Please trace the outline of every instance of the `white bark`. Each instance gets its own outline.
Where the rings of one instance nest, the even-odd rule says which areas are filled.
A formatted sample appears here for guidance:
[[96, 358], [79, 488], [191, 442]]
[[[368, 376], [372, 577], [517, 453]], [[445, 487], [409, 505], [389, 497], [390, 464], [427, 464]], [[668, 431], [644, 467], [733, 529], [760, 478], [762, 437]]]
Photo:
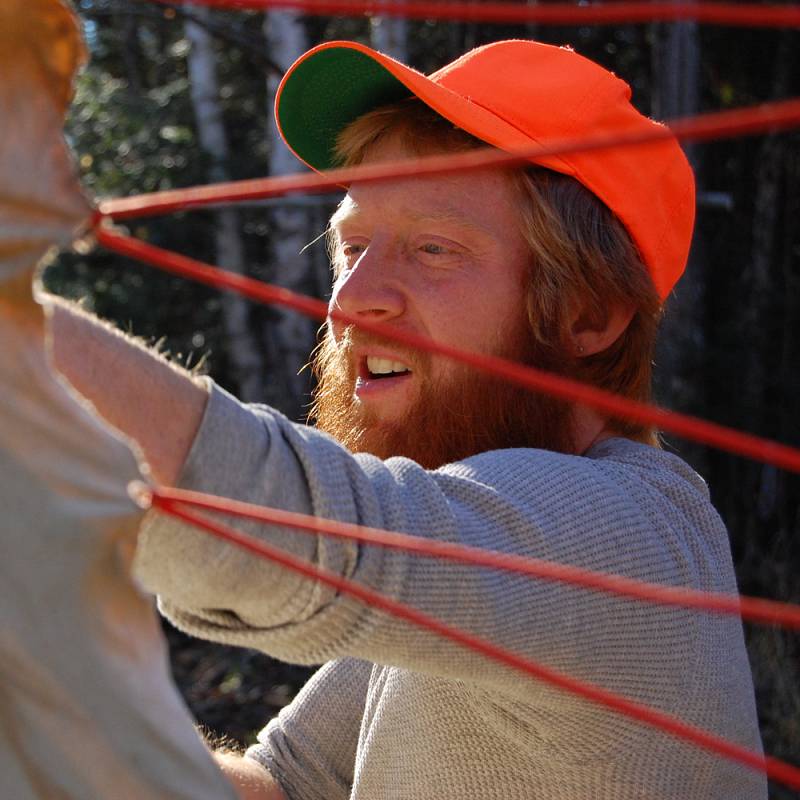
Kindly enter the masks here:
[[669, 24], [663, 37], [656, 37], [655, 51], [654, 115], [661, 119], [671, 119], [696, 113], [698, 108], [700, 57], [697, 21], [682, 21]]
[[[525, 28], [527, 37], [530, 39], [537, 39], [539, 35], [539, 24], [535, 22], [531, 21], [526, 23]], [[530, 6], [534, 6], [538, 5], [538, 0], [526, 0], [526, 5]]]
[[[668, 303], [657, 354], [659, 399], [676, 408], [686, 410], [703, 407], [705, 387], [695, 376], [703, 373], [705, 346], [705, 320], [706, 260], [705, 243], [696, 231], [689, 264]], [[667, 25], [656, 25], [653, 49], [652, 115], [659, 120], [670, 120], [697, 113], [699, 106], [700, 50], [697, 22], [684, 21]], [[687, 444], [683, 452], [701, 472], [704, 465], [705, 451], [698, 446]], [[684, 144], [684, 151], [697, 172], [698, 150]]]
[[[184, 31], [191, 44], [188, 62], [191, 92], [199, 139], [202, 147], [210, 156], [212, 164], [208, 178], [215, 182], [228, 180], [229, 146], [220, 105], [216, 61], [212, 40], [207, 30], [200, 24], [187, 19]], [[241, 398], [248, 401], [256, 401], [264, 399], [264, 359], [250, 328], [250, 304], [243, 298], [225, 292], [223, 300], [223, 319], [229, 356], [238, 385], [238, 392]], [[241, 274], [246, 274], [244, 249], [239, 227], [238, 213], [232, 208], [218, 210], [215, 215], [215, 228], [216, 262], [222, 268]], [[190, 13], [200, 21], [210, 18], [210, 9], [195, 6]]]
[[[273, 320], [264, 334], [271, 360], [276, 366], [282, 380], [283, 397], [269, 398], [292, 416], [297, 413], [307, 390], [307, 374], [297, 375], [305, 364], [314, 345], [318, 321], [276, 306]], [[308, 292], [308, 287], [315, 284], [313, 277], [313, 258], [302, 249], [321, 232], [313, 231], [311, 223], [313, 216], [307, 208], [287, 200], [271, 212], [272, 230], [272, 282], [299, 292]], [[270, 59], [285, 69], [307, 49], [307, 38], [301, 17], [295, 12], [277, 11], [265, 15], [264, 32]], [[270, 144], [269, 175], [284, 175], [301, 171], [302, 165], [283, 143], [278, 133], [273, 111], [279, 77], [271, 72], [267, 80], [267, 104]]]
[[370, 33], [372, 45], [377, 50], [405, 63], [407, 62], [407, 48], [408, 26], [407, 21], [400, 17], [391, 17], [375, 16], [370, 19]]

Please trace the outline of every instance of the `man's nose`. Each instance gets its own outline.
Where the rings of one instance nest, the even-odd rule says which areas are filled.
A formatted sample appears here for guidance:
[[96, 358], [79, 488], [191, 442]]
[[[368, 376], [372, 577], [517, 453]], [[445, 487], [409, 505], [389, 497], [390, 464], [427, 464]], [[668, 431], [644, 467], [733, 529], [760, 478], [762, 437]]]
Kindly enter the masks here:
[[403, 314], [406, 305], [404, 288], [398, 273], [398, 261], [397, 254], [392, 252], [391, 244], [372, 241], [351, 266], [344, 269], [334, 284], [331, 300], [331, 308], [337, 308], [348, 314], [373, 321], [388, 321]]

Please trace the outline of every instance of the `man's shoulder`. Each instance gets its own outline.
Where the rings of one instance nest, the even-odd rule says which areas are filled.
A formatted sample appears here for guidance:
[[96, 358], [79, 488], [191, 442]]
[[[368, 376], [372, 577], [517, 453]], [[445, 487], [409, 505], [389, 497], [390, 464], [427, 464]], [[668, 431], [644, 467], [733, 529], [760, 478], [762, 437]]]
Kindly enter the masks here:
[[523, 471], [548, 469], [581, 477], [611, 473], [638, 475], [642, 477], [659, 475], [672, 480], [688, 482], [703, 492], [708, 488], [702, 478], [681, 458], [660, 448], [622, 437], [612, 437], [595, 444], [582, 454], [569, 454], [534, 448], [512, 448], [487, 451], [443, 467], [439, 471], [449, 474], [478, 477], [481, 473], [496, 471]]
[[593, 446], [586, 454], [586, 458], [590, 459], [600, 466], [603, 470], [616, 475], [622, 480], [638, 480], [657, 491], [690, 495], [696, 500], [709, 501], [709, 491], [705, 480], [681, 457], [664, 449], [621, 437], [615, 437], [604, 440]]
[[600, 442], [580, 456], [532, 448], [522, 448], [488, 451], [453, 464], [446, 465], [437, 471], [440, 480], [478, 484], [506, 495], [523, 499], [533, 496], [539, 503], [544, 497], [561, 498], [574, 508], [587, 502], [606, 507], [631, 505], [675, 506], [685, 509], [690, 507], [712, 513], [707, 484], [683, 459], [662, 449], [620, 437], [613, 437]]

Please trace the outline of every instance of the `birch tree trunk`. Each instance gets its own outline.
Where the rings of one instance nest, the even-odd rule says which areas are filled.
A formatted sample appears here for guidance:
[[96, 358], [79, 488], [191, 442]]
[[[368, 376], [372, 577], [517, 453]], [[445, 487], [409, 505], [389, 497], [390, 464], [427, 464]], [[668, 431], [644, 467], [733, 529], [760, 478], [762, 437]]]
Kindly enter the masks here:
[[[667, 303], [657, 357], [657, 392], [660, 400], [673, 407], [698, 413], [706, 405], [706, 389], [704, 385], [705, 323], [704, 314], [706, 283], [706, 258], [701, 226], [697, 225], [687, 270]], [[655, 26], [653, 41], [652, 115], [659, 120], [669, 120], [697, 113], [699, 104], [700, 52], [697, 24], [694, 20]], [[704, 467], [704, 448], [685, 443], [681, 448], [682, 454], [693, 462], [694, 466], [702, 471]], [[684, 146], [685, 151], [697, 175], [698, 171], [698, 152], [693, 148]]]
[[[228, 165], [230, 153], [220, 102], [215, 53], [211, 37], [202, 22], [210, 18], [210, 9], [205, 7], [190, 7], [192, 16], [198, 21], [187, 19], [184, 31], [191, 45], [188, 61], [191, 94], [200, 144], [210, 157], [209, 181], [217, 182], [230, 179]], [[247, 401], [259, 401], [264, 399], [265, 393], [264, 379], [265, 363], [250, 326], [250, 305], [245, 299], [226, 292], [222, 300], [223, 317], [228, 353], [240, 398]], [[246, 273], [243, 241], [240, 232], [238, 214], [232, 207], [216, 211], [214, 218], [214, 235], [217, 265], [241, 275]]]
[[377, 50], [398, 60], [406, 63], [408, 58], [407, 49], [408, 25], [406, 19], [399, 17], [373, 16], [370, 20], [370, 34], [372, 46]]
[[133, 15], [114, 15], [113, 19], [123, 34], [122, 57], [130, 89], [135, 94], [142, 91], [143, 85], [140, 72], [141, 54], [138, 37], [138, 19]]
[[[293, 418], [299, 418], [310, 387], [308, 372], [299, 373], [314, 346], [318, 322], [283, 308], [275, 307], [269, 323], [264, 329], [263, 338], [270, 362], [274, 365], [276, 382], [269, 401]], [[305, 294], [316, 289], [313, 257], [305, 248], [324, 228], [324, 221], [318, 232], [314, 233], [314, 221], [319, 215], [315, 214], [312, 206], [291, 198], [285, 198], [270, 213], [272, 232], [272, 282]], [[285, 69], [307, 49], [307, 38], [301, 16], [295, 12], [278, 11], [265, 14], [263, 29], [270, 60]], [[281, 77], [271, 72], [267, 79], [267, 107], [270, 143], [269, 174], [275, 176], [294, 173], [302, 170], [302, 165], [283, 143], [278, 133], [273, 111], [276, 92]]]
[[[538, 23], [532, 21], [525, 23], [525, 29], [526, 37], [530, 39], [538, 39], [540, 32], [540, 27]], [[538, 5], [538, 0], [526, 0], [526, 5], [530, 6], [534, 6]]]

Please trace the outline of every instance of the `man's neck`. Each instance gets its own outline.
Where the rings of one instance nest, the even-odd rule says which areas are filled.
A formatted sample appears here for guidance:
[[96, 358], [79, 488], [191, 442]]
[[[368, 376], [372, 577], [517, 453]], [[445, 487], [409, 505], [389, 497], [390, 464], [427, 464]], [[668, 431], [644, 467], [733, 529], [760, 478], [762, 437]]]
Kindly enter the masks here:
[[575, 452], [580, 455], [585, 454], [590, 448], [606, 439], [617, 435], [609, 425], [608, 420], [597, 412], [585, 406], [578, 405], [573, 410], [573, 438], [575, 445]]

